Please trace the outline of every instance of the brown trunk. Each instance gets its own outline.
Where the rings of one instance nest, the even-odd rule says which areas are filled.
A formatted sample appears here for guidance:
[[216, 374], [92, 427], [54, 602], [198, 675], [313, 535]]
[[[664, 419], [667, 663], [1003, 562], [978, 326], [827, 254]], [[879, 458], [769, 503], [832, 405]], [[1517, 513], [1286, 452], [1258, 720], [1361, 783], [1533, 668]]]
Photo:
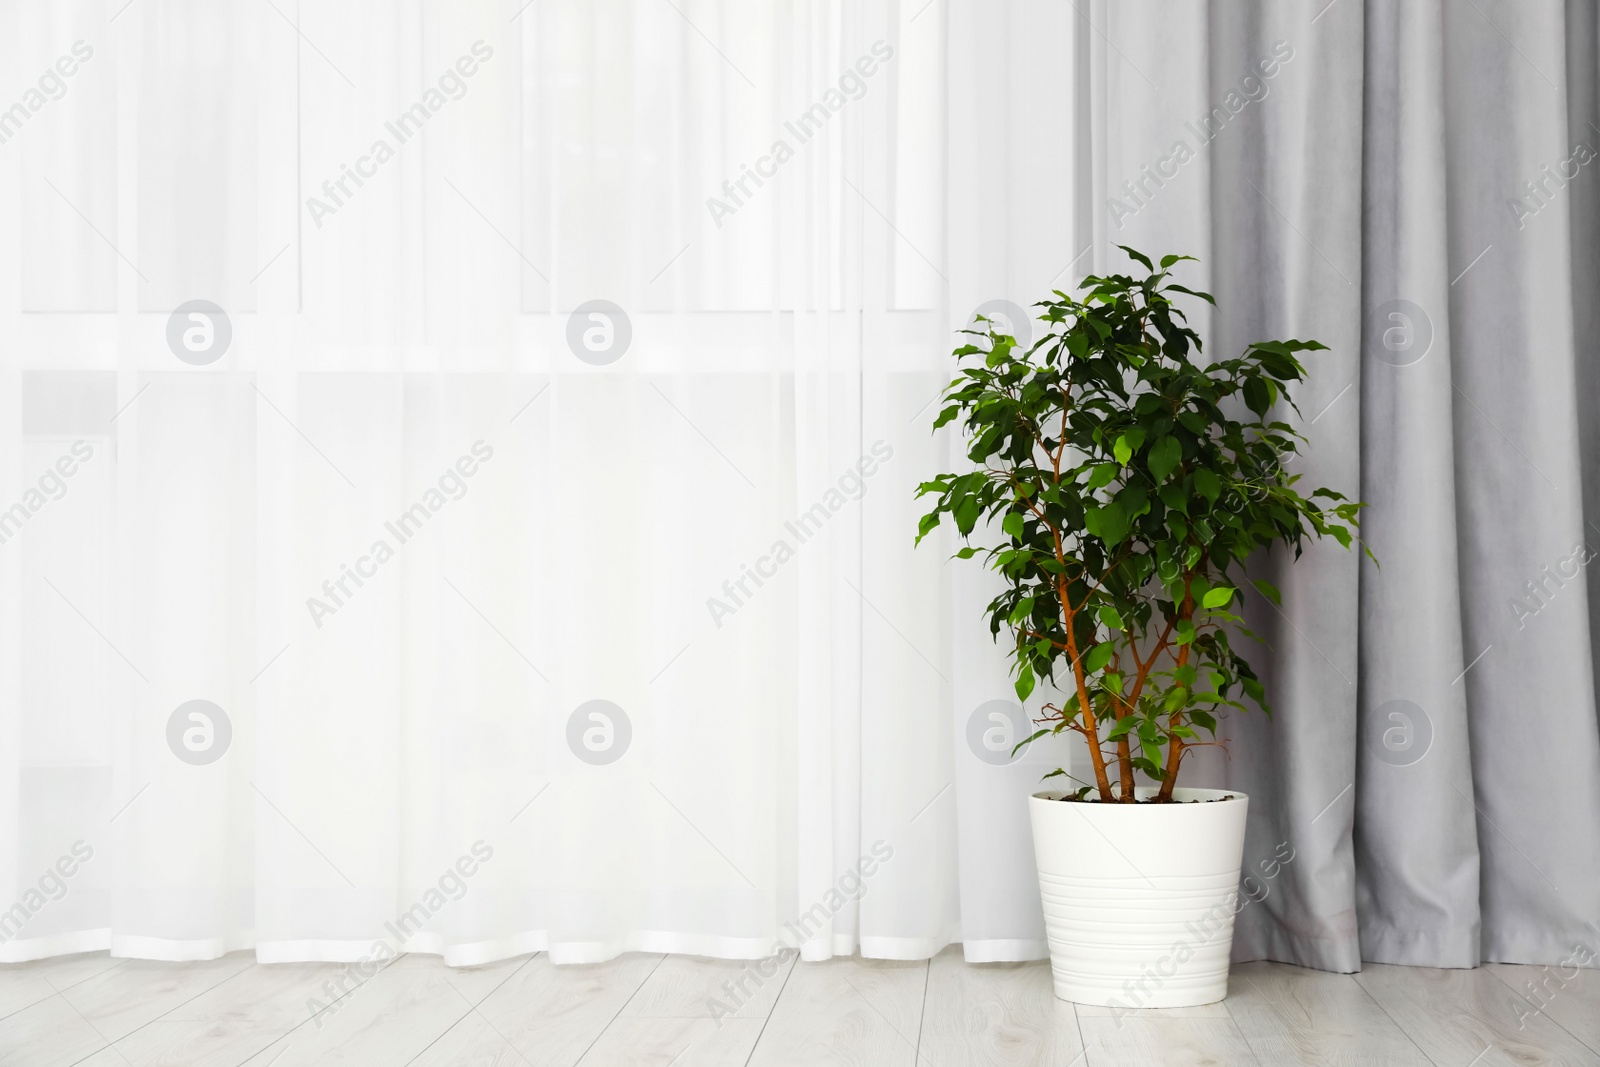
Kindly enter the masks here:
[[[1116, 743], [1116, 756], [1119, 773], [1119, 803], [1136, 803], [1136, 789], [1130, 742], [1125, 734]], [[1134, 702], [1126, 697], [1115, 699], [1112, 705], [1115, 710], [1115, 721], [1119, 722], [1134, 712]], [[1111, 667], [1119, 674], [1124, 674], [1120, 653], [1112, 656]], [[1134, 646], [1130, 641], [1130, 653], [1136, 665], [1139, 661]]]
[[1122, 802], [1127, 803], [1136, 801], [1135, 784], [1129, 738], [1125, 735], [1117, 741], [1117, 755], [1120, 772], [1120, 798]]
[[1085, 735], [1089, 743], [1089, 750], [1098, 792], [1102, 802], [1110, 802], [1114, 800], [1106, 767], [1098, 736], [1098, 725], [1090, 701], [1086, 677], [1078, 652], [1073, 624], [1075, 613], [1071, 608], [1065, 581], [1058, 583], [1058, 596], [1065, 619], [1065, 628], [1067, 651], [1072, 663], [1080, 703]]
[[1086, 680], [1083, 678], [1081, 668], [1077, 668], [1080, 705], [1083, 709], [1085, 732], [1098, 792], [1101, 800], [1108, 803], [1114, 800], [1103, 752], [1101, 751], [1098, 733], [1098, 723], [1089, 704]]
[[[1169, 802], [1172, 798], [1184, 743], [1179, 737], [1170, 737], [1168, 756], [1166, 763], [1163, 781], [1157, 797], [1160, 802]], [[1175, 714], [1171, 718], [1169, 728], [1179, 724], [1179, 716]]]

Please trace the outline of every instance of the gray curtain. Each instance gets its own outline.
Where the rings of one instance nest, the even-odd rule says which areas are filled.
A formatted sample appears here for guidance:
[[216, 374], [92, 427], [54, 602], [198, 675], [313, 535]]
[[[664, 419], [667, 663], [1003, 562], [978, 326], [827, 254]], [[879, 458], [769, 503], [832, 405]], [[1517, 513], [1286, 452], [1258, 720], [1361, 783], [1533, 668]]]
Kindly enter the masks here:
[[[1054, 49], [1050, 74], [1005, 73], [987, 93], [1007, 97], [1012, 126], [1000, 136], [1017, 171], [1053, 161], [1067, 209], [1041, 209], [1020, 176], [978, 183], [988, 209], [968, 291], [954, 274], [954, 313], [968, 294], [1038, 299], [1053, 245], [1054, 269], [1082, 247], [1089, 253], [1049, 285], [1128, 264], [1115, 244], [1203, 257], [1192, 278], [1216, 295], [1220, 310], [1197, 319], [1217, 359], [1265, 337], [1315, 337], [1326, 343], [1297, 399], [1312, 442], [1297, 472], [1369, 502], [1362, 528], [1379, 566], [1330, 544], [1258, 565], [1285, 592], [1282, 611], [1258, 598], [1248, 614], [1269, 645], [1255, 654], [1277, 714], [1237, 716], [1225, 726], [1232, 753], [1208, 752], [1185, 766], [1188, 784], [1226, 784], [1252, 796], [1246, 864], [1260, 895], [1237, 916], [1235, 955], [1352, 972], [1364, 961], [1470, 968], [1482, 961], [1554, 963], [1600, 945], [1600, 763], [1593, 614], [1600, 601], [1600, 462], [1594, 341], [1600, 306], [1600, 144], [1595, 3], [1546, 0], [1308, 0], [1303, 3], [1076, 3], [1059, 27], [1042, 11], [975, 34], [968, 56], [1025, 66]], [[1032, 139], [1083, 146], [1069, 157]], [[1054, 30], [1045, 44], [1029, 38], [1028, 24]]]
[[[1311, 307], [1335, 351], [1300, 406], [1314, 424], [1305, 480], [1353, 490], [1369, 503], [1362, 529], [1379, 565], [1332, 551], [1262, 564], [1289, 590], [1283, 614], [1258, 600], [1251, 619], [1271, 641], [1268, 682], [1279, 694], [1279, 718], [1239, 717], [1231, 726], [1236, 746], [1221, 778], [1253, 795], [1250, 856], [1288, 840], [1296, 853], [1261, 904], [1241, 911], [1236, 954], [1353, 971], [1361, 961], [1464, 967], [1483, 961], [1553, 963], [1600, 943], [1600, 769], [1588, 561], [1600, 545], [1595, 508], [1593, 324], [1596, 302], [1596, 28], [1593, 4], [1339, 0], [1300, 36], [1315, 87], [1288, 116], [1244, 109], [1245, 136], [1217, 140], [1210, 167], [1216, 338], [1221, 352], [1300, 325]], [[1214, 4], [1208, 18], [1211, 84], [1218, 97], [1276, 37], [1255, 5]], [[1326, 260], [1309, 288], [1286, 288], [1279, 256], [1296, 241]]]

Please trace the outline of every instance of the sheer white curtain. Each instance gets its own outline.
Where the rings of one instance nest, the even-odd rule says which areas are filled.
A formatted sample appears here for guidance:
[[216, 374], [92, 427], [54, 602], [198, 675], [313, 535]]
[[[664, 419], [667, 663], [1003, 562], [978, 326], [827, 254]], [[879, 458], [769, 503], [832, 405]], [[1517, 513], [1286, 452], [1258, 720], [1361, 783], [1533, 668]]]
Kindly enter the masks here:
[[[0, 961], [86, 950], [184, 960], [253, 947], [263, 960], [356, 959], [406, 947], [465, 964], [537, 949], [572, 962], [638, 949], [755, 957], [800, 940], [806, 953], [923, 957], [984, 923], [958, 906], [953, 712], [1007, 692], [996, 663], [966, 664], [949, 624], [953, 577], [937, 545], [914, 553], [915, 483], [949, 461], [929, 429], [953, 326], [991, 296], [965, 266], [987, 238], [950, 204], [949, 171], [994, 166], [987, 121], [946, 138], [947, 14], [940, 4], [638, 2], [213, 4], [195, 0], [9, 4], [0, 44], [10, 118], [0, 154], [0, 732]], [[1029, 888], [1006, 877], [997, 906], [1029, 908]], [[1003, 771], [1027, 789], [1044, 759]]]

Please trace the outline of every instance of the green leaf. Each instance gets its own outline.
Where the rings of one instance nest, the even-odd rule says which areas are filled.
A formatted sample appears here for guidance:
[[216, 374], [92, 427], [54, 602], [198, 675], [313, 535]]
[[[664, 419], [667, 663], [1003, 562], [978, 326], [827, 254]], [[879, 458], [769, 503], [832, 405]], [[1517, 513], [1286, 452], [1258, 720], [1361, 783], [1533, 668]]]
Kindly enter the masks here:
[[1129, 715], [1115, 721], [1112, 727], [1108, 732], [1106, 738], [1106, 742], [1114, 742], [1125, 736], [1136, 727], [1138, 721], [1134, 716]]
[[1002, 526], [1004, 532], [1014, 538], [1021, 540], [1024, 536], [1025, 516], [1020, 512], [1014, 511], [1006, 514]]
[[1014, 625], [1022, 622], [1031, 616], [1035, 602], [1035, 596], [1025, 596], [1020, 598], [1010, 614], [1008, 621]]
[[1152, 478], [1158, 483], [1164, 481], [1169, 473], [1177, 466], [1182, 457], [1182, 443], [1174, 436], [1164, 436], [1151, 446], [1147, 456], [1147, 460]]
[[1111, 545], [1119, 544], [1129, 532], [1130, 518], [1121, 504], [1114, 500], [1102, 506], [1085, 509], [1085, 525], [1091, 535], [1099, 538]]
[[1152, 271], [1156, 268], [1154, 268], [1151, 261], [1148, 257], [1126, 245], [1116, 246], [1129, 255], [1129, 257], [1140, 263], [1145, 267], [1147, 271]]
[[1165, 506], [1171, 510], [1186, 514], [1188, 510], [1188, 499], [1181, 486], [1169, 482], [1161, 487], [1158, 495]]
[[958, 529], [963, 536], [972, 532], [981, 513], [981, 504], [978, 499], [969, 496], [961, 501], [955, 508], [954, 513]]
[[1214, 472], [1208, 469], [1203, 468], [1195, 472], [1194, 478], [1196, 491], [1208, 501], [1214, 503], [1220, 494], [1221, 489], [1220, 480]]
[[1115, 650], [1115, 643], [1108, 641], [1097, 644], [1083, 659], [1083, 667], [1086, 673], [1092, 674], [1104, 668], [1110, 660]]
[[1031, 694], [1035, 686], [1035, 677], [1031, 666], [1024, 664], [1020, 669], [1014, 687], [1019, 701], [1026, 701]]
[[1271, 403], [1267, 383], [1259, 378], [1252, 377], [1245, 380], [1243, 386], [1243, 392], [1246, 405], [1254, 413], [1259, 416], [1264, 416], [1270, 407]]
[[1112, 463], [1101, 463], [1093, 466], [1086, 487], [1091, 492], [1107, 485], [1117, 477], [1120, 469], [1118, 464]]
[[1263, 580], [1253, 580], [1252, 584], [1260, 593], [1275, 605], [1281, 606], [1281, 593], [1275, 586]]
[[1206, 592], [1201, 604], [1205, 608], [1219, 608], [1228, 605], [1232, 600], [1236, 593], [1234, 588], [1226, 586], [1217, 586]]
[[1125, 467], [1129, 463], [1133, 453], [1133, 446], [1129, 443], [1127, 435], [1123, 434], [1116, 439], [1113, 449], [1114, 456], [1119, 464]]
[[1034, 741], [1053, 732], [1050, 728], [1044, 728], [1036, 731], [1028, 737], [1016, 743], [1013, 748], [1011, 754], [1014, 757], [1021, 750]]
[[1015, 346], [1010, 340], [1003, 339], [996, 341], [986, 359], [986, 365], [991, 368], [999, 366], [1008, 359], [1011, 351]]
[[[1167, 289], [1191, 295], [1204, 300], [1215, 307], [1216, 302], [1214, 298], [1211, 294], [1201, 291], [1193, 290], [1177, 284], [1168, 284]], [[1182, 257], [1188, 259], [1193, 257]]]
[[1101, 606], [1097, 612], [1097, 617], [1102, 624], [1115, 631], [1122, 631], [1127, 629], [1125, 621], [1115, 608], [1107, 604]]

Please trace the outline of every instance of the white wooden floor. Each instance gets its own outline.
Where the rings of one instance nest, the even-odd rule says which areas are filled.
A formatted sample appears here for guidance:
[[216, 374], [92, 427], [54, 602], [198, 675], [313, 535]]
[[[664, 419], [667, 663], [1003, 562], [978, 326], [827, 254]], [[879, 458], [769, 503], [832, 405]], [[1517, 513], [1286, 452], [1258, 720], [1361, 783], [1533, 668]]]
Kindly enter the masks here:
[[[1337, 1064], [1382, 1067], [1527, 1067], [1535, 1064], [1600, 1065], [1600, 972], [1589, 970], [1567, 980], [1538, 968], [1494, 965], [1468, 972], [1373, 966], [1353, 977], [1260, 963], [1235, 967], [1227, 1002], [1202, 1008], [1144, 1012], [1118, 1020], [1106, 1009], [1077, 1008], [1052, 998], [1046, 964], [967, 965], [954, 948], [929, 962], [906, 963], [849, 959], [786, 966], [718, 1026], [705, 1003], [744, 971], [742, 963], [634, 954], [600, 965], [557, 967], [541, 954], [474, 969], [449, 970], [436, 957], [404, 956], [346, 995], [319, 1029], [305, 1005], [340, 968], [321, 964], [258, 965], [245, 953], [206, 963], [168, 964], [86, 955], [0, 968], [0, 1065], [105, 1067], [298, 1067], [302, 1065], [612, 1065], [794, 1067], [810, 1064], [924, 1067], [1059, 1065], [1066, 1067]], [[1542, 984], [1543, 1012], [1518, 995], [1525, 983]]]

